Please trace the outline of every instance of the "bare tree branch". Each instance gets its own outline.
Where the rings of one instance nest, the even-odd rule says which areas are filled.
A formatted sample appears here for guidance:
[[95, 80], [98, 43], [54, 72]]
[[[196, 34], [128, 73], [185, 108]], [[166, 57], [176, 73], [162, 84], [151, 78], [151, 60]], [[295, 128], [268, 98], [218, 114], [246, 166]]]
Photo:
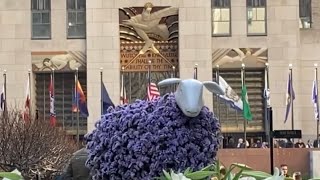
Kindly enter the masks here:
[[0, 115], [0, 169], [4, 171], [9, 171], [15, 168], [22, 172], [22, 175], [27, 179], [34, 179], [38, 172], [41, 174], [42, 178], [49, 179], [54, 175], [60, 173], [61, 171], [69, 160], [73, 152], [75, 152], [77, 148], [73, 139], [65, 134], [65, 132], [60, 129], [49, 126], [49, 121], [45, 122], [42, 120], [36, 120], [32, 119], [29, 121], [23, 121], [20, 111], [14, 109], [9, 111], [8, 111], [6, 115]]

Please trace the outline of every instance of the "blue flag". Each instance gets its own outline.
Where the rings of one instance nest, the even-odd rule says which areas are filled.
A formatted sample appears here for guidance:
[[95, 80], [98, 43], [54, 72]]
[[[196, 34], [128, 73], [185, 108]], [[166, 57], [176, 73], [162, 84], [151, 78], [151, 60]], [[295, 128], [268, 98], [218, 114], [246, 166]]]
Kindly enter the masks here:
[[318, 104], [319, 106], [318, 99], [318, 84], [316, 78], [316, 76], [313, 82], [312, 93], [312, 100], [314, 107], [314, 111], [315, 119], [318, 120], [319, 120], [319, 109]]
[[290, 72], [289, 75], [287, 86], [286, 101], [286, 112], [285, 119], [284, 123], [286, 123], [291, 107], [291, 103], [292, 105], [294, 98], [295, 100], [295, 95], [292, 84], [292, 78]]
[[110, 97], [109, 96], [109, 95], [103, 82], [101, 82], [101, 94], [102, 104], [102, 108], [103, 112], [101, 112], [101, 114], [105, 114], [107, 111], [107, 110], [110, 106], [114, 107], [114, 105]]

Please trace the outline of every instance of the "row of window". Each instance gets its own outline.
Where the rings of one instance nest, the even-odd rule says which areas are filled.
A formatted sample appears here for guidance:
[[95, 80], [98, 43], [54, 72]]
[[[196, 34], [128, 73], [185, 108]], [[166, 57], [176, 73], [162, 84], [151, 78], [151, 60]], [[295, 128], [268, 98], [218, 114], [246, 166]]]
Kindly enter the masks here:
[[[51, 0], [32, 0], [32, 38], [35, 39], [51, 39]], [[67, 0], [67, 38], [85, 38], [86, 34], [86, 0]], [[212, 32], [214, 36], [231, 36], [231, 0], [212, 0]], [[266, 0], [247, 0], [247, 35], [266, 35], [267, 31], [266, 24]], [[299, 0], [300, 28], [311, 28], [311, 0]]]
[[[51, 39], [51, 0], [31, 0], [32, 22], [32, 39]], [[67, 23], [66, 21], [67, 27], [67, 38], [86, 38], [86, 0], [67, 0]]]
[[[231, 0], [211, 0], [212, 8], [212, 30], [213, 36], [231, 36]], [[247, 35], [267, 35], [266, 18], [266, 0], [246, 0], [247, 12]], [[311, 0], [299, 0], [299, 6], [300, 28], [311, 28]]]

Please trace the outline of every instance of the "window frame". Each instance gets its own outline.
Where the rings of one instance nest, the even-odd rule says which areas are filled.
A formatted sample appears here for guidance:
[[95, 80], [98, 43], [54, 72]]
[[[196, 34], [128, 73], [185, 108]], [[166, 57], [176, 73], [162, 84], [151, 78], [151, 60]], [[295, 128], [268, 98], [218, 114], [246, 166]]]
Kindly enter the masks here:
[[[312, 27], [312, 0], [310, 0], [309, 7], [305, 6], [301, 6], [301, 3], [300, 2], [304, 0], [299, 0], [299, 21], [300, 21], [299, 24], [299, 29], [311, 29]], [[302, 17], [300, 14], [301, 14], [301, 7], [309, 8], [310, 10], [309, 17], [310, 19], [310, 26], [309, 28], [305, 28], [302, 24], [302, 27], [300, 27], [300, 23], [302, 23], [301, 19]], [[309, 16], [304, 16], [303, 17], [304, 18]], [[305, 2], [304, 4], [306, 4]]]
[[[68, 7], [68, 1], [70, 0], [66, 0], [66, 35], [67, 39], [86, 39], [87, 34], [86, 27], [86, 6], [83, 10], [81, 9], [77, 9], [77, 4], [79, 0], [74, 0], [75, 4], [75, 6], [74, 4], [75, 9], [72, 9]], [[69, 33], [69, 13], [75, 13], [76, 17], [76, 24], [74, 25], [83, 25], [84, 27], [84, 35], [78, 36], [70, 36]], [[77, 14], [79, 13], [84, 13], [84, 23], [82, 24], [77, 23]], [[86, 0], [83, 0], [85, 3], [86, 4]]]
[[[248, 1], [252, 1], [250, 0], [246, 0], [246, 21], [247, 27], [246, 25], [247, 29], [247, 36], [267, 36], [267, 9], [268, 3], [267, 5], [267, 0], [263, 0], [265, 5], [263, 6], [250, 6], [249, 8]], [[249, 23], [248, 14], [250, 7], [251, 9], [255, 8], [259, 8], [257, 7], [264, 7], [265, 11], [264, 23], [265, 25], [265, 32], [263, 33], [249, 33]], [[262, 21], [260, 20], [253, 20], [256, 21]]]
[[226, 21], [214, 21], [213, 16], [213, 9], [219, 9], [221, 12], [222, 7], [218, 7], [216, 8], [214, 7], [214, 3], [213, 1], [215, 0], [211, 0], [211, 36], [214, 37], [231, 37], [232, 35], [232, 29], [231, 25], [232, 27], [231, 18], [232, 20], [231, 14], [232, 16], [231, 9], [231, 0], [229, 0], [229, 7], [228, 5], [229, 11], [229, 33], [219, 33], [215, 34], [214, 31], [214, 22], [228, 22]]
[[[31, 40], [48, 40], [52, 38], [52, 29], [51, 12], [51, 0], [47, 0], [49, 3], [49, 9], [45, 10], [41, 10], [37, 9], [38, 10], [33, 9], [33, 2], [36, 1], [41, 1], [39, 0], [32, 0], [30, 1], [31, 5]], [[34, 35], [34, 31], [33, 29], [34, 25], [49, 25], [49, 35], [47, 36], [36, 36]], [[44, 13], [48, 13], [49, 15], [49, 23], [38, 23], [34, 24], [33, 19], [33, 14], [37, 14], [37, 13], [41, 14], [41, 20]], [[46, 0], [41, 0], [44, 1]]]

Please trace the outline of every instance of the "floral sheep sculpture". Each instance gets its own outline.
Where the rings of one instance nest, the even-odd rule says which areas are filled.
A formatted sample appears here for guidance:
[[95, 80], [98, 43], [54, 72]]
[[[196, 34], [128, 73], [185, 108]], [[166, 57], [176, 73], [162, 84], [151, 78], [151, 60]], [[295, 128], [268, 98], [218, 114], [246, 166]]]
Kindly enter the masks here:
[[167, 94], [155, 100], [151, 101], [137, 100], [133, 104], [120, 105], [113, 108], [109, 108], [107, 113], [96, 124], [96, 129], [91, 133], [86, 136], [87, 144], [89, 155], [86, 165], [91, 171], [93, 175], [93, 179], [100, 180], [104, 179], [115, 180], [121, 179], [140, 180], [149, 180], [161, 175], [163, 169], [167, 170], [182, 171], [189, 167], [194, 170], [198, 170], [213, 162], [215, 158], [218, 147], [218, 136], [220, 128], [217, 118], [204, 105], [202, 95], [204, 86], [213, 93], [218, 94], [223, 94], [222, 90], [216, 82], [207, 81], [203, 82], [193, 79], [182, 80], [177, 78], [172, 78], [161, 81], [158, 85], [161, 86], [173, 84], [179, 84], [175, 93]]

